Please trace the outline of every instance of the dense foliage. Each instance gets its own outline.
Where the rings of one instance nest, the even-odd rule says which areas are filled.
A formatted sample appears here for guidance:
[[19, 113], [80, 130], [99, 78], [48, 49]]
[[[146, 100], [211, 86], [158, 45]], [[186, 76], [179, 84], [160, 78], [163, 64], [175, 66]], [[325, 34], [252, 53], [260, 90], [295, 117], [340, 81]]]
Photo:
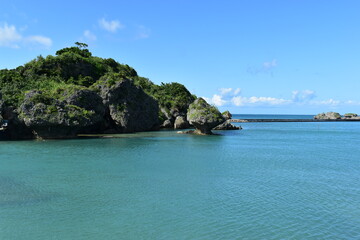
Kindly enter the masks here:
[[31, 90], [40, 90], [44, 92], [43, 96], [48, 96], [61, 95], [62, 93], [75, 88], [89, 88], [105, 78], [110, 78], [114, 82], [126, 78], [132, 80], [136, 85], [141, 86], [146, 93], [158, 100], [160, 106], [169, 109], [186, 110], [187, 107], [195, 98], [184, 86], [178, 83], [169, 83], [158, 86], [146, 78], [140, 77], [134, 69], [127, 65], [118, 63], [114, 59], [108, 58], [93, 57], [86, 44], [77, 42], [75, 46], [62, 49], [56, 52], [56, 56], [38, 57], [22, 66], [10, 70], [6, 69], [0, 70], [0, 88], [3, 99], [8, 106], [18, 107], [24, 99], [24, 92]]

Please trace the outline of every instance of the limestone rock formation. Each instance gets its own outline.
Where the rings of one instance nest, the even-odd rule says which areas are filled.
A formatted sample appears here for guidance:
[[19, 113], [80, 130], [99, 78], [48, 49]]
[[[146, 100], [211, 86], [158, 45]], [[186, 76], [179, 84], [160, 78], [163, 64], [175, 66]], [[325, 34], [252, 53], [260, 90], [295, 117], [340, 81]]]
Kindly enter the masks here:
[[169, 119], [166, 119], [162, 124], [160, 127], [163, 128], [173, 128], [173, 125]]
[[314, 118], [314, 119], [325, 120], [330, 120], [341, 119], [341, 115], [339, 113], [335, 112], [326, 112], [328, 113], [323, 113], [317, 114]]
[[226, 120], [225, 122], [219, 125], [212, 129], [215, 130], [238, 130], [242, 129], [241, 127], [237, 126], [236, 126], [233, 124], [232, 124], [230, 120]]
[[232, 115], [228, 110], [222, 113], [222, 114], [225, 119], [228, 120], [232, 118]]
[[156, 129], [159, 125], [158, 120], [158, 114], [159, 110], [157, 101], [148, 95], [139, 87], [134, 85], [130, 79], [124, 79], [113, 82], [112, 79], [106, 79], [101, 84], [97, 86], [100, 90], [100, 94], [107, 109], [107, 115], [117, 132], [125, 133], [130, 132], [147, 131]]
[[61, 99], [47, 95], [40, 91], [31, 91], [26, 94], [24, 100], [19, 109], [19, 118], [28, 128], [32, 130], [35, 136], [39, 138], [68, 138], [75, 137], [80, 130], [94, 126], [103, 120], [104, 110], [102, 100], [96, 93], [89, 90], [76, 90], [73, 92], [64, 92]]
[[189, 128], [189, 124], [187, 120], [186, 121], [186, 117], [182, 116], [177, 116], [175, 120], [174, 127], [174, 129], [184, 129]]
[[211, 129], [224, 122], [225, 120], [223, 116], [221, 114], [216, 107], [209, 105], [204, 99], [200, 98], [198, 98], [191, 104], [190, 105], [188, 109], [187, 118], [188, 122], [194, 126], [196, 128], [195, 133], [205, 135], [212, 134]]
[[348, 113], [344, 114], [345, 119], [352, 119], [359, 118], [358, 115], [359, 114], [353, 113]]
[[243, 128], [236, 126], [231, 123], [230, 119], [232, 118], [232, 115], [228, 110], [224, 112], [223, 111], [222, 115], [226, 121], [219, 125], [214, 128], [213, 130], [239, 130]]

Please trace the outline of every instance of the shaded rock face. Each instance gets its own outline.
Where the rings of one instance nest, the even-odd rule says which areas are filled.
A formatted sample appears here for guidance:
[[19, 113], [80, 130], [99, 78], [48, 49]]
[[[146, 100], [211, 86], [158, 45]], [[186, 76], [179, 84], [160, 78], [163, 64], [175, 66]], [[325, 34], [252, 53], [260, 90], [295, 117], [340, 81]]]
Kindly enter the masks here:
[[66, 93], [63, 99], [56, 99], [53, 97], [44, 95], [41, 91], [30, 91], [25, 95], [25, 99], [19, 109], [19, 119], [23, 121], [26, 126], [31, 129], [35, 136], [39, 138], [67, 138], [76, 137], [79, 131], [99, 124], [103, 121], [104, 109], [102, 99], [96, 93], [89, 90], [77, 90], [72, 93]]
[[166, 119], [168, 120], [166, 120], [162, 123], [161, 128], [173, 128], [173, 125], [170, 120]]
[[225, 120], [224, 118], [218, 110], [218, 109], [213, 106], [209, 105], [204, 99], [200, 98], [198, 98], [191, 104], [190, 105], [188, 110], [187, 117], [188, 122], [194, 126], [196, 128], [195, 133], [200, 134], [209, 135], [207, 134], [212, 134], [211, 129], [224, 122]]
[[227, 120], [223, 123], [219, 125], [212, 129], [215, 130], [239, 130], [243, 128], [236, 126], [231, 123], [230, 119]]
[[187, 120], [186, 121], [186, 117], [182, 116], [177, 116], [175, 120], [174, 127], [174, 129], [184, 129], [189, 128], [189, 124]]
[[[166, 128], [182, 129], [190, 127], [189, 126], [189, 124], [186, 119], [187, 111], [182, 111], [176, 108], [168, 110], [164, 109], [166, 108], [161, 108], [161, 112], [165, 118], [164, 122], [162, 123], [161, 127]], [[168, 127], [164, 127], [165, 124]], [[170, 123], [172, 125], [169, 125], [169, 121]]]
[[232, 115], [228, 110], [222, 113], [222, 114], [225, 119], [228, 120], [232, 118]]
[[322, 120], [322, 119], [326, 120], [331, 119], [329, 120], [335, 119], [333, 120], [337, 119], [341, 119], [341, 115], [339, 113], [333, 112], [329, 112], [325, 113], [322, 113], [318, 114], [313, 118], [316, 119]]
[[141, 88], [136, 86], [128, 79], [124, 79], [113, 84], [107, 81], [98, 86], [100, 90], [100, 94], [107, 109], [107, 117], [117, 132], [125, 133], [130, 132], [145, 131], [154, 130], [159, 126], [158, 115], [159, 110], [157, 101], [145, 93]]

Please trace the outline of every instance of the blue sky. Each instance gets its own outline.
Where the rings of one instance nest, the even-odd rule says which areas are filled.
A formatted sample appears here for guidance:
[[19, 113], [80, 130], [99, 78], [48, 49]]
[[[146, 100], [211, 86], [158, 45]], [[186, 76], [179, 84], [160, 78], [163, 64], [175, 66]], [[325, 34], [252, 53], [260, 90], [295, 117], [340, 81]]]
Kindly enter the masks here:
[[56, 50], [72, 45], [77, 41], [88, 43], [94, 55], [107, 58], [111, 57], [119, 62], [128, 64], [136, 69], [139, 75], [150, 78], [154, 83], [169, 82], [180, 82], [198, 96], [205, 97], [207, 101], [218, 106], [220, 110], [228, 109], [234, 113], [314, 114], [320, 112], [331, 111], [360, 113], [360, 73], [360, 1], [306, 0], [238, 0], [217, 1], [165, 0], [142, 1], [138, 0], [126, 1], [35, 1], [0, 0], [0, 68], [13, 68], [23, 64], [39, 55], [54, 55]]

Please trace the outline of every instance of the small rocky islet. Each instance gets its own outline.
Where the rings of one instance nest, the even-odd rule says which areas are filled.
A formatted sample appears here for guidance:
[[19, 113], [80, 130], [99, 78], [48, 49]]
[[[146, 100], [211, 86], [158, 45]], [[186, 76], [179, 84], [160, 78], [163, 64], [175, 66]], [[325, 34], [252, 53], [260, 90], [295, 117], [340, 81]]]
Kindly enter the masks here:
[[360, 117], [355, 113], [347, 113], [342, 116], [340, 113], [334, 112], [328, 112], [324, 113], [320, 113], [315, 116], [314, 117], [315, 120], [360, 120]]
[[161, 128], [184, 129], [195, 127], [195, 134], [212, 134], [211, 130], [216, 127], [223, 130], [239, 128], [226, 121], [231, 118], [231, 114], [227, 112], [223, 116], [216, 107], [209, 105], [205, 100], [190, 93], [181, 83], [164, 83], [157, 85], [146, 78], [139, 76], [135, 70], [127, 65], [121, 64], [110, 58], [106, 59], [92, 56], [85, 43], [75, 43], [76, 46], [62, 49], [56, 52], [56, 56], [38, 57], [22, 66], [10, 70], [4, 69], [0, 70], [0, 121], [2, 125], [0, 133], [2, 138], [14, 140], [23, 139], [58, 139], [75, 138], [80, 134], [130, 133], [135, 132], [157, 130]]

